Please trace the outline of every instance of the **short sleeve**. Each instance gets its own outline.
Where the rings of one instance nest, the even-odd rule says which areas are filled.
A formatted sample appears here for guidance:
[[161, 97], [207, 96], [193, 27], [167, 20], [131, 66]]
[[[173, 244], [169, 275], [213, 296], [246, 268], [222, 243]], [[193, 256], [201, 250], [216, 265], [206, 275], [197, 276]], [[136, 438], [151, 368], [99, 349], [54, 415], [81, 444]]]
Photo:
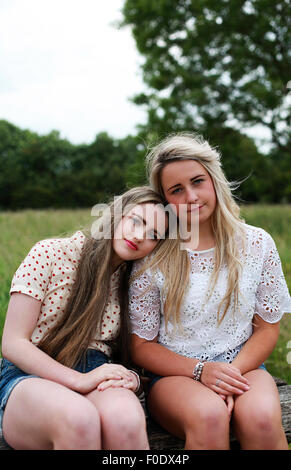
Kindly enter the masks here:
[[14, 292], [23, 293], [41, 301], [44, 299], [48, 284], [50, 280], [52, 272], [51, 268], [53, 259], [53, 256], [51, 252], [50, 245], [45, 241], [40, 241], [34, 245], [15, 273], [11, 283], [10, 294]]
[[265, 232], [266, 237], [265, 241], [264, 258], [262, 271], [256, 295], [256, 308], [255, 312], [265, 321], [271, 323], [275, 323], [279, 321], [285, 313], [291, 313], [291, 301], [288, 288], [285, 280], [279, 255], [274, 241], [270, 235]]
[[157, 336], [158, 336], [160, 324], [160, 292], [158, 287], [155, 283], [154, 275], [148, 270], [137, 276], [136, 275], [141, 266], [140, 262], [136, 262], [133, 268], [131, 285], [129, 291], [129, 312], [131, 324], [131, 332], [147, 340], [152, 340]]

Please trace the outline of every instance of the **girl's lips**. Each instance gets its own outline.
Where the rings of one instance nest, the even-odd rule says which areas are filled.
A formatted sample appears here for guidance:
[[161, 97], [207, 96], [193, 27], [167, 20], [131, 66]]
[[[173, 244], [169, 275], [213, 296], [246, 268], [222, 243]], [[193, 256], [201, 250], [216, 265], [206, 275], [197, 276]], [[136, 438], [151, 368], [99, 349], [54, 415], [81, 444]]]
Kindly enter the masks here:
[[125, 240], [126, 243], [131, 249], [136, 250], [138, 249], [136, 244], [131, 241], [130, 241], [126, 239]]
[[197, 208], [197, 206], [192, 209], [190, 209], [187, 211], [188, 213], [193, 212], [197, 210], [201, 210], [204, 206], [204, 204], [201, 204], [203, 205], [199, 205]]

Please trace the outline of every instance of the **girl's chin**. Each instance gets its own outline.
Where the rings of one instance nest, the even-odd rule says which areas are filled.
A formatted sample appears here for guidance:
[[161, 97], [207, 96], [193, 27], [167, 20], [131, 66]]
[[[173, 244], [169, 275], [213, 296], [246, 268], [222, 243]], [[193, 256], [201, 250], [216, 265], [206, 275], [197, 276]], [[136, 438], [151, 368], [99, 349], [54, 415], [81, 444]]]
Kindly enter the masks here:
[[132, 260], [138, 258], [136, 253], [137, 252], [133, 250], [129, 251], [130, 249], [119, 250], [115, 255], [115, 259], [118, 260], [119, 264], [123, 263], [123, 262]]

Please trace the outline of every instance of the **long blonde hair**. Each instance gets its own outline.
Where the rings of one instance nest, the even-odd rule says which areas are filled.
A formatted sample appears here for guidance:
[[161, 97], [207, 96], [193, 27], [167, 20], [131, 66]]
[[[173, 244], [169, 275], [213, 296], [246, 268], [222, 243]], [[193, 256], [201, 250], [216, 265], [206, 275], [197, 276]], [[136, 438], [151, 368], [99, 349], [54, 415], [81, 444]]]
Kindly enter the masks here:
[[[97, 239], [87, 231], [86, 241], [82, 250], [74, 284], [63, 314], [53, 328], [49, 330], [37, 346], [59, 362], [69, 367], [75, 366], [84, 356], [91, 342], [100, 328], [109, 296], [110, 280], [112, 272], [113, 245], [111, 237], [101, 237]], [[148, 186], [132, 188], [120, 197], [115, 197], [109, 208], [101, 215], [99, 227], [109, 227], [112, 235], [122, 217], [132, 208], [137, 205], [146, 203], [161, 204], [162, 198]], [[121, 266], [119, 288], [120, 318], [119, 335], [109, 344], [112, 349], [114, 359], [126, 365], [130, 361], [129, 344], [130, 331], [128, 316], [128, 289], [132, 263], [128, 261]]]
[[[208, 299], [212, 294], [222, 266], [226, 264], [228, 268], [228, 280], [226, 293], [220, 303], [217, 314], [218, 324], [222, 322], [231, 304], [231, 300], [233, 297], [234, 309], [238, 306], [239, 292], [239, 280], [241, 272], [241, 263], [239, 257], [239, 247], [237, 243], [237, 236], [241, 236], [242, 243], [244, 243], [244, 223], [239, 214], [240, 210], [232, 195], [232, 189], [238, 184], [228, 182], [221, 168], [221, 158], [219, 152], [199, 135], [186, 133], [182, 133], [169, 136], [151, 149], [146, 158], [148, 175], [151, 186], [165, 199], [161, 181], [161, 174], [164, 167], [171, 162], [185, 160], [194, 160], [200, 163], [206, 170], [212, 179], [216, 194], [217, 202], [211, 221], [216, 244], [215, 257], [215, 268], [212, 275]], [[170, 318], [175, 327], [179, 322], [180, 310], [188, 284], [190, 269], [190, 262], [186, 251], [180, 249], [180, 239], [167, 239], [159, 251], [158, 267], [165, 276], [165, 284], [164, 288], [165, 296], [164, 312], [166, 326]]]

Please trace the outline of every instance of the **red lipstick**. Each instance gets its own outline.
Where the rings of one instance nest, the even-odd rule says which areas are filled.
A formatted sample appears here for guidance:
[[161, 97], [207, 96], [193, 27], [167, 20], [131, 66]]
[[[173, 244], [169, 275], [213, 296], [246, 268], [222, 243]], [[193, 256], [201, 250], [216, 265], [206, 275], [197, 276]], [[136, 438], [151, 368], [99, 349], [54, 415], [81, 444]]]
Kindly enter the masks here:
[[134, 250], [137, 250], [138, 248], [136, 244], [131, 241], [130, 241], [126, 239], [125, 240], [125, 241], [130, 248]]

